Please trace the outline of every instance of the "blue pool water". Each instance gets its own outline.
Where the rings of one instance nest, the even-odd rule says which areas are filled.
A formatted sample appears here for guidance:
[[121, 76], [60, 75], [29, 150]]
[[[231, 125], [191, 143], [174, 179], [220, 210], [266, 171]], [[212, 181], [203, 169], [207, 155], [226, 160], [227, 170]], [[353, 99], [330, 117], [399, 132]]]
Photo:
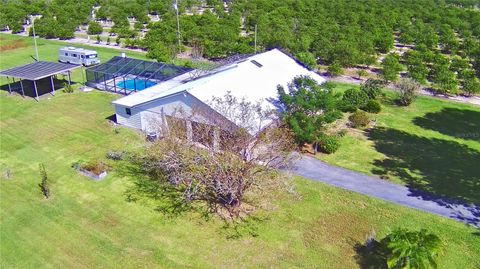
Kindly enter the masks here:
[[138, 79], [132, 80], [134, 79], [130, 79], [128, 80], [122, 81], [116, 84], [116, 86], [129, 91], [133, 91], [135, 90], [140, 91], [152, 86], [153, 86], [157, 83], [146, 80]]

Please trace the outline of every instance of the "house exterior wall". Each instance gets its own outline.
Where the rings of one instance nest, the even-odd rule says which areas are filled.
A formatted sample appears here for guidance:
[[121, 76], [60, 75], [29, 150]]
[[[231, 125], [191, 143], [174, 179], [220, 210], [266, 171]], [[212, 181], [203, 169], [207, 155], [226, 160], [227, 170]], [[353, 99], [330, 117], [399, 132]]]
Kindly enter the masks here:
[[171, 116], [190, 115], [192, 110], [194, 106], [194, 100], [192, 100], [192, 96], [188, 94], [180, 93], [160, 99], [142, 105], [137, 108], [141, 110], [142, 118], [142, 130], [148, 132], [158, 131], [159, 127], [164, 124], [164, 116]]
[[[196, 109], [200, 110], [207, 111], [208, 115], [217, 113], [215, 111], [188, 93], [184, 92], [143, 104], [139, 106], [130, 108], [131, 112], [131, 116], [126, 114], [126, 107], [116, 104], [115, 105], [115, 110], [117, 123], [133, 128], [149, 132], [158, 131], [158, 128], [165, 122], [164, 117], [167, 116], [177, 116], [175, 117], [185, 116], [190, 117], [194, 113], [197, 115]], [[205, 117], [195, 116], [193, 120], [200, 122], [209, 122]]]
[[141, 111], [136, 108], [131, 108], [131, 115], [127, 115], [126, 112], [126, 107], [118, 105], [115, 105], [115, 109], [116, 119], [117, 123], [133, 128], [138, 129], [142, 129], [141, 116]]
[[236, 126], [210, 107], [187, 92], [183, 92], [178, 94], [173, 95], [146, 103], [139, 106], [130, 108], [131, 112], [131, 116], [126, 114], [126, 107], [116, 104], [115, 105], [115, 110], [117, 123], [147, 132], [159, 132], [160, 127], [164, 126], [166, 121], [164, 116], [183, 117], [187, 117], [191, 120], [196, 122], [208, 124], [215, 124], [214, 122], [221, 122], [221, 128], [234, 128]]

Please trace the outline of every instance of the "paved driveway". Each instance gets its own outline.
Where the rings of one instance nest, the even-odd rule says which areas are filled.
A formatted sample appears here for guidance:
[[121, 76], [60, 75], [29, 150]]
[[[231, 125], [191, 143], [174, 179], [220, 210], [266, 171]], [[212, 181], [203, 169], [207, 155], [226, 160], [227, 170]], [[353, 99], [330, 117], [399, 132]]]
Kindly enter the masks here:
[[480, 206], [470, 206], [441, 199], [423, 199], [417, 192], [413, 193], [408, 187], [394, 184], [373, 176], [369, 176], [326, 164], [312, 157], [307, 156], [303, 156], [299, 159], [294, 161], [290, 169], [294, 173], [305, 178], [317, 181], [373, 197], [378, 198], [397, 204], [413, 208], [446, 217], [478, 227], [480, 227]]

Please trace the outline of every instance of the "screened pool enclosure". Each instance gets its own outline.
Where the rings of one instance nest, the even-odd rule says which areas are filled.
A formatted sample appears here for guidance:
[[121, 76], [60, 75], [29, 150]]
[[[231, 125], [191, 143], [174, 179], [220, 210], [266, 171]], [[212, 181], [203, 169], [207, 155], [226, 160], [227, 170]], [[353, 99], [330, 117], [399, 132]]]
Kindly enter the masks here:
[[157, 62], [153, 62], [117, 56], [102, 64], [86, 69], [86, 85], [102, 90], [126, 94], [143, 90], [147, 88], [190, 71], [193, 69]]

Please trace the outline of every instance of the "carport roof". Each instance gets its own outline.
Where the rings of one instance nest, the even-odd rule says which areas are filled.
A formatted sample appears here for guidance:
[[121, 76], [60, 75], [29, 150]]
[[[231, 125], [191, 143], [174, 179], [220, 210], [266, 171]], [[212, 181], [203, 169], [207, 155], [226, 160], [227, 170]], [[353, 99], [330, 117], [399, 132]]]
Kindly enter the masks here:
[[6, 70], [0, 71], [0, 76], [7, 76], [21, 79], [32, 80], [37, 80], [71, 70], [80, 67], [80, 65], [76, 65], [63, 63], [50, 62], [40, 61], [36, 62], [11, 68]]

